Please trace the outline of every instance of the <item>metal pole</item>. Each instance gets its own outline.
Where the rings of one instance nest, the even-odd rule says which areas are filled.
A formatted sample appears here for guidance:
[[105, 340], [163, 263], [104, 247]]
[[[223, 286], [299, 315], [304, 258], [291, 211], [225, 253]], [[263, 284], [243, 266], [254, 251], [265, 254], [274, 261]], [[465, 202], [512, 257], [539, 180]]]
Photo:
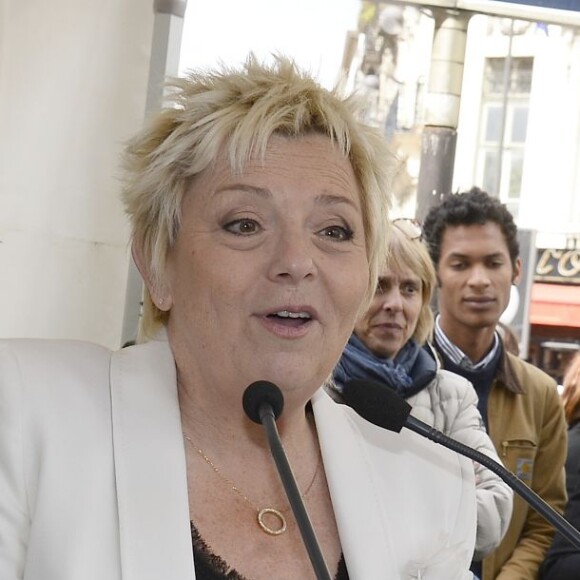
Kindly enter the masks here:
[[[174, 76], [178, 74], [182, 32], [187, 0], [154, 0], [153, 7], [155, 16], [154, 22], [145, 113], [145, 117], [162, 107], [164, 91], [164, 81], [167, 76]], [[142, 301], [143, 283], [134, 262], [130, 259], [127, 282], [121, 342], [122, 345], [136, 339]]]
[[416, 217], [422, 222], [431, 206], [437, 204], [447, 195], [451, 193], [457, 135], [457, 131], [467, 36], [467, 26], [472, 13], [459, 10], [439, 10], [434, 10], [435, 26], [428, 91], [426, 102], [426, 120], [422, 135], [420, 169], [417, 190], [417, 204]]
[[512, 50], [514, 30], [514, 20], [512, 19], [510, 23], [508, 50], [507, 56], [504, 63], [503, 75], [502, 100], [502, 107], [499, 138], [497, 154], [498, 156], [497, 161], [495, 181], [495, 191], [489, 193], [500, 198], [503, 161], [503, 157], [505, 137], [505, 133], [507, 118], [507, 110], [509, 94], [512, 63]]

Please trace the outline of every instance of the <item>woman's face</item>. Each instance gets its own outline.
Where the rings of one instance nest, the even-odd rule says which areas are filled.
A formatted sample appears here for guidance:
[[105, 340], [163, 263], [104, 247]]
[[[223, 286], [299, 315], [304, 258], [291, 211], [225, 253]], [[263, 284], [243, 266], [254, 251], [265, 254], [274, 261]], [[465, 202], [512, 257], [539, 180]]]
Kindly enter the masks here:
[[168, 331], [179, 372], [192, 381], [218, 391], [234, 383], [241, 393], [247, 385], [256, 380], [271, 380], [288, 393], [308, 390], [302, 396], [309, 396], [327, 377], [338, 359], [351, 331], [368, 283], [368, 265], [359, 190], [350, 162], [335, 150], [326, 137], [314, 135], [300, 138], [272, 137], [264, 162], [251, 161], [241, 174], [232, 174], [227, 160], [223, 157], [195, 179], [183, 200], [181, 225], [174, 247], [169, 251], [163, 295], [163, 309], [170, 308]]
[[362, 342], [376, 355], [383, 358], [394, 358], [401, 349], [414, 334], [422, 307], [422, 281], [411, 269], [391, 270], [385, 268], [379, 278], [378, 287], [369, 309], [357, 322], [355, 328], [355, 333]]

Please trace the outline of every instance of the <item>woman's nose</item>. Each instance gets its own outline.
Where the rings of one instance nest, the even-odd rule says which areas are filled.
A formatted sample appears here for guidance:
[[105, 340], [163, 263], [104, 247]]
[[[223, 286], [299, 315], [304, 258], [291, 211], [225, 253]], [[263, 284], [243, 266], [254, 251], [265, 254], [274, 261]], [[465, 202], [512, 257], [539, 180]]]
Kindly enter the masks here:
[[381, 296], [381, 309], [388, 311], [402, 311], [402, 299], [401, 294], [398, 288], [391, 288], [383, 293]]
[[314, 249], [312, 242], [306, 237], [288, 232], [280, 237], [276, 243], [270, 268], [270, 278], [277, 280], [287, 280], [293, 283], [296, 283], [305, 278], [313, 276], [316, 271], [316, 267], [313, 255]]

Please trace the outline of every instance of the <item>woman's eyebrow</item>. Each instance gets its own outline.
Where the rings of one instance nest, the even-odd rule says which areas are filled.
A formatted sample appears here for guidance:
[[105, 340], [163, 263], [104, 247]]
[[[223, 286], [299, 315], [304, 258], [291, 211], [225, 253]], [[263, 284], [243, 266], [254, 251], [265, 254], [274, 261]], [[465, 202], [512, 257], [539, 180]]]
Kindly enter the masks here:
[[[245, 183], [233, 183], [214, 190], [214, 195], [231, 192], [243, 192], [257, 195], [262, 198], [271, 198], [272, 196], [270, 189], [252, 185]], [[349, 196], [326, 193], [317, 195], [314, 199], [315, 203], [323, 205], [329, 205], [346, 204], [358, 210], [357, 204]]]

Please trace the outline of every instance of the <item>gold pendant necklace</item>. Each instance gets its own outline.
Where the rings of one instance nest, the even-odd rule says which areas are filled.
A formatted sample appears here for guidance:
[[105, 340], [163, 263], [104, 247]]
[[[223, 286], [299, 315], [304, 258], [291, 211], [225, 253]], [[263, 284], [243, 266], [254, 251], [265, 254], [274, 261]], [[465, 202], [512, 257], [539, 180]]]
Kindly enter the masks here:
[[[241, 491], [233, 481], [223, 474], [220, 470], [204, 452], [201, 448], [197, 447], [193, 442], [190, 437], [184, 434], [185, 438], [193, 448], [222, 480], [230, 486], [232, 490], [238, 494], [257, 514], [257, 522], [260, 528], [266, 533], [270, 535], [276, 536], [285, 532], [287, 528], [286, 518], [281, 511], [272, 507], [259, 508], [244, 494]], [[313, 477], [304, 493], [302, 496], [303, 500], [309, 492], [313, 485], [318, 473], [321, 461], [320, 454]], [[269, 526], [265, 520], [265, 516], [273, 516], [277, 521], [279, 526], [274, 528]]]

